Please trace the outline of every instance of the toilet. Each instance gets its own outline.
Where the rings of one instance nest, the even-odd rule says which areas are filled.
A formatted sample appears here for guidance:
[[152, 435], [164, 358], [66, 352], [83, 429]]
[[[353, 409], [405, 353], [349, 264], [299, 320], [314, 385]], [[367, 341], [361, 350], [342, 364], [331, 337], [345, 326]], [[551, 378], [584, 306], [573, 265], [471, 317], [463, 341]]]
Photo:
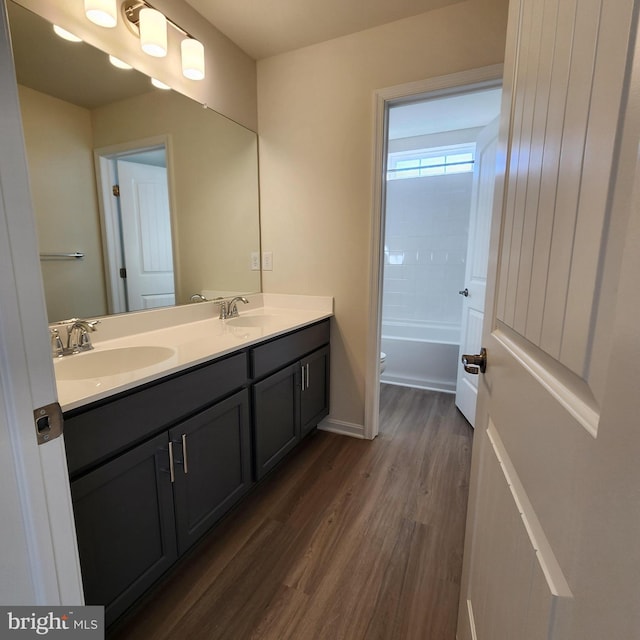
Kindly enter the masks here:
[[386, 367], [386, 354], [382, 351], [380, 354], [380, 373], [381, 375], [384, 371]]

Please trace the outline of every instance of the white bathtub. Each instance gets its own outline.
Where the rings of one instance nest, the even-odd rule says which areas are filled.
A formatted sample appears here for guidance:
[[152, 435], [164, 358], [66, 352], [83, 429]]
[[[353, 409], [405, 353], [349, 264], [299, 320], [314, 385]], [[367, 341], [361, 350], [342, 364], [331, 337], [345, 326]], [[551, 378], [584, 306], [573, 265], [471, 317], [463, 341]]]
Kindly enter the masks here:
[[383, 320], [382, 329], [381, 349], [386, 355], [386, 368], [381, 377], [382, 382], [425, 389], [454, 393], [456, 384], [460, 336], [460, 326], [390, 321]]

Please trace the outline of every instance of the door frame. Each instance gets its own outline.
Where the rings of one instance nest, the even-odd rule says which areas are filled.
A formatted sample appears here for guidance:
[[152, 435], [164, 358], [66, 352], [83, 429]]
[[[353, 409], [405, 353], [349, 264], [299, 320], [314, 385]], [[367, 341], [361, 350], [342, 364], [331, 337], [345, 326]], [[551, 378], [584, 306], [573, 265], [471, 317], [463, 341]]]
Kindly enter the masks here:
[[374, 92], [374, 139], [372, 217], [370, 232], [370, 253], [369, 314], [370, 321], [367, 334], [365, 394], [365, 417], [363, 438], [374, 439], [379, 431], [380, 374], [379, 369], [382, 319], [382, 304], [385, 209], [386, 201], [386, 165], [389, 107], [404, 102], [435, 97], [501, 85], [503, 74], [503, 64], [497, 64], [378, 90]]
[[119, 275], [119, 268], [122, 264], [122, 245], [118, 203], [112, 193], [112, 186], [115, 180], [113, 161], [119, 157], [164, 147], [165, 152], [172, 241], [174, 288], [178, 280], [177, 222], [175, 214], [176, 210], [171, 139], [171, 135], [159, 135], [146, 138], [94, 149], [94, 161], [98, 199], [107, 302], [109, 314], [125, 311], [127, 306], [125, 286], [123, 279]]

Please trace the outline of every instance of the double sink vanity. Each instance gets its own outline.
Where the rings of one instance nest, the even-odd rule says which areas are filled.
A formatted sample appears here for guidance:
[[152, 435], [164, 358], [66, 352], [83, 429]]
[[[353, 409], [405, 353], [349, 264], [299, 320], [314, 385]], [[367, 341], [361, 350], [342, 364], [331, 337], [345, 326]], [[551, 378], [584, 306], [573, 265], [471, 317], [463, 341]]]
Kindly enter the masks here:
[[107, 624], [113, 622], [296, 446], [329, 412], [329, 320], [333, 311], [331, 298], [256, 294], [235, 318], [220, 320], [212, 302], [106, 318], [93, 335], [94, 350], [59, 358], [54, 362], [60, 404], [64, 413], [64, 434], [86, 603], [105, 605]]

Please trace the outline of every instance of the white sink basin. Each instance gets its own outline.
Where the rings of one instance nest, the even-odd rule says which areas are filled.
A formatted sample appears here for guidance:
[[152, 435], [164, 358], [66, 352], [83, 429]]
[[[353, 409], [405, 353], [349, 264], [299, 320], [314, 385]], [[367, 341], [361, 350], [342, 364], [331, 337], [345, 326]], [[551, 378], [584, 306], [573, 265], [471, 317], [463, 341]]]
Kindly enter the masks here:
[[64, 357], [53, 362], [56, 376], [59, 380], [79, 380], [87, 378], [97, 378], [127, 373], [164, 362], [175, 355], [175, 350], [169, 347], [157, 346], [134, 346], [126, 348], [119, 348], [93, 351]]
[[230, 326], [239, 327], [262, 327], [262, 328], [270, 326], [277, 322], [280, 316], [264, 314], [266, 315], [241, 316], [229, 319], [225, 322]]

